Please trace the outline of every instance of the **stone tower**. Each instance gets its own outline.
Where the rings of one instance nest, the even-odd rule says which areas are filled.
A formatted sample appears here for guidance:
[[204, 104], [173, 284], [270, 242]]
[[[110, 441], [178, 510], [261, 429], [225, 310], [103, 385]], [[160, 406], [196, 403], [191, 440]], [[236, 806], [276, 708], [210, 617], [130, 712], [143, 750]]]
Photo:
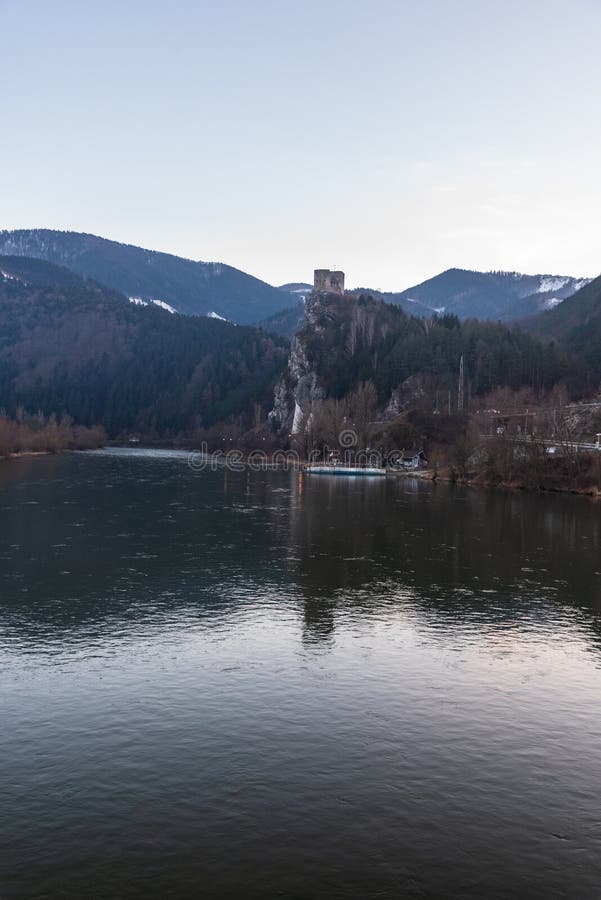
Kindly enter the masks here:
[[326, 269], [318, 269], [314, 271], [314, 292], [344, 294], [344, 272], [340, 271], [333, 271]]

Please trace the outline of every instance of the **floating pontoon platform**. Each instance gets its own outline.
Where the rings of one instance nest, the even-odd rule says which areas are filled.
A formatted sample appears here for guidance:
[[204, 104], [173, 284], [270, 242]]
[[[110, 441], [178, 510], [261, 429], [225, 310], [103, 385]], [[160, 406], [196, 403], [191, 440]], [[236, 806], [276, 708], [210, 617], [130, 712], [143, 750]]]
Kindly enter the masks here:
[[368, 467], [356, 467], [331, 464], [333, 465], [308, 465], [305, 472], [312, 474], [342, 476], [374, 476], [379, 477], [386, 476], [386, 469], [382, 468]]

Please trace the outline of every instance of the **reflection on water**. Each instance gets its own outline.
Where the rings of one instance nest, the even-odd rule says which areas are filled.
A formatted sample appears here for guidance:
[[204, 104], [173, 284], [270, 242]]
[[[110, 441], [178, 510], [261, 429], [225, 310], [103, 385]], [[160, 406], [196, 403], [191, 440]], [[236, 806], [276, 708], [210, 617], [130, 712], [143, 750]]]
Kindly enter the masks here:
[[185, 454], [125, 451], [17, 460], [0, 466], [0, 644], [1, 706], [0, 769], [5, 817], [0, 874], [0, 896], [320, 896], [597, 896], [601, 867], [601, 728], [597, 711], [601, 685], [600, 506], [582, 498], [452, 489], [409, 479], [342, 479], [281, 472], [190, 472]]

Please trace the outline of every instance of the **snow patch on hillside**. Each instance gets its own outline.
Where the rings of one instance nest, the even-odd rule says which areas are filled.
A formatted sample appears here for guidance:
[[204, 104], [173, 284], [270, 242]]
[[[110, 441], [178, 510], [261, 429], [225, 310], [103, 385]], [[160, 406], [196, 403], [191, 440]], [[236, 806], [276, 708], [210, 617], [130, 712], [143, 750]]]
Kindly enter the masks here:
[[553, 308], [563, 302], [563, 299], [555, 297], [552, 297], [545, 300], [544, 305], [544, 309], [549, 309]]
[[207, 318], [211, 318], [226, 322], [230, 320], [220, 315], [216, 312], [212, 311], [207, 314]]
[[589, 278], [585, 278], [577, 281], [572, 285], [573, 291], [576, 292], [584, 287], [590, 283], [593, 279]]
[[173, 314], [177, 313], [176, 309], [164, 301], [157, 299], [147, 299], [139, 297], [128, 297], [130, 303], [141, 306], [148, 306], [151, 304], [159, 307]]
[[411, 298], [405, 297], [405, 301], [416, 304], [420, 306], [425, 309], [430, 310], [435, 314], [440, 315], [444, 313], [446, 308], [445, 306], [437, 307], [433, 307], [418, 300]]
[[539, 286], [537, 290], [538, 293], [547, 293], [561, 290], [570, 282], [570, 278], [566, 277], [560, 277], [546, 276], [541, 278]]
[[299, 300], [303, 303], [305, 303], [307, 298], [311, 293], [311, 291], [304, 288], [301, 288], [288, 291], [292, 294], [298, 296]]
[[305, 303], [307, 298], [313, 291], [313, 286], [306, 283], [298, 282], [293, 282], [278, 286], [278, 289], [297, 298], [300, 302]]
[[157, 299], [153, 299], [151, 302], [155, 305], [171, 313], [172, 314], [176, 314], [177, 310], [169, 304], [164, 301]]

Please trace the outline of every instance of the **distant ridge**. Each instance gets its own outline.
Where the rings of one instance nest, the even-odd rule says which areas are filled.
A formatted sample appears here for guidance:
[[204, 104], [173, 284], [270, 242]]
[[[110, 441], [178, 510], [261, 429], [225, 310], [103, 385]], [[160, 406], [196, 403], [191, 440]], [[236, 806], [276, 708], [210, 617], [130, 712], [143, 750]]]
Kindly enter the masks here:
[[296, 304], [299, 295], [272, 286], [250, 275], [223, 263], [195, 261], [110, 240], [86, 233], [40, 229], [0, 231], [0, 255], [24, 256], [37, 258], [66, 267], [84, 278], [91, 278], [130, 297], [144, 301], [165, 304], [180, 313], [205, 316], [212, 313], [239, 324], [255, 323]]
[[[592, 279], [542, 274], [528, 275], [513, 271], [498, 271], [482, 272], [453, 268], [401, 292], [384, 292], [363, 287], [353, 288], [345, 293], [354, 298], [367, 295], [401, 307], [407, 314], [428, 319], [434, 315], [454, 314], [463, 320], [470, 318], [497, 321], [519, 321], [560, 305], [565, 299], [588, 284]], [[303, 321], [302, 306], [268, 317], [259, 324], [267, 330], [290, 338]], [[311, 289], [311, 285], [290, 283], [281, 287], [301, 297], [303, 303]]]
[[305, 303], [304, 299], [295, 306], [269, 317], [258, 324], [259, 327], [270, 333], [286, 338], [290, 340], [303, 324], [305, 320]]
[[388, 292], [379, 295], [386, 301], [400, 305], [407, 313], [424, 317], [437, 313], [453, 313], [462, 319], [473, 318], [507, 321], [517, 319], [557, 305], [588, 283], [592, 279], [552, 275], [525, 275], [521, 273], [500, 271], [480, 272], [456, 268], [452, 268], [420, 284], [398, 293]]
[[304, 301], [309, 294], [313, 291], [313, 285], [311, 284], [300, 282], [292, 282], [280, 286], [279, 289], [294, 295], [295, 299], [298, 300]]
[[[239, 324], [261, 324], [288, 336], [298, 327], [298, 303], [303, 303], [313, 288], [309, 283], [293, 281], [276, 288], [232, 266], [217, 262], [196, 261], [84, 233], [43, 229], [23, 229], [12, 231], [0, 231], [0, 254], [34, 257], [66, 267], [84, 278], [91, 278], [136, 300], [161, 305], [181, 313], [205, 316], [213, 314]], [[457, 268], [452, 268], [401, 292], [383, 292], [355, 288], [353, 296], [365, 292], [402, 307], [407, 313], [421, 317], [451, 312], [462, 319], [471, 318], [506, 321], [519, 320], [559, 305], [592, 279], [550, 274], [527, 275], [510, 271], [481, 272]]]

